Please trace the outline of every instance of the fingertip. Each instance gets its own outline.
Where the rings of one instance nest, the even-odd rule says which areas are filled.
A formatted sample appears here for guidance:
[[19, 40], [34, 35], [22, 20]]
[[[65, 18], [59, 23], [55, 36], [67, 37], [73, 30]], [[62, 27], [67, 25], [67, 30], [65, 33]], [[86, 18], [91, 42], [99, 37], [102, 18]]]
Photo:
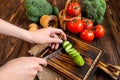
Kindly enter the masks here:
[[55, 47], [56, 51], [58, 49], [59, 45], [60, 44], [56, 44]]
[[55, 48], [55, 44], [52, 44], [51, 48], [54, 49]]
[[60, 43], [62, 43], [64, 41], [60, 39]]
[[45, 66], [47, 66], [47, 60], [44, 58], [40, 58], [39, 60], [39, 64]]

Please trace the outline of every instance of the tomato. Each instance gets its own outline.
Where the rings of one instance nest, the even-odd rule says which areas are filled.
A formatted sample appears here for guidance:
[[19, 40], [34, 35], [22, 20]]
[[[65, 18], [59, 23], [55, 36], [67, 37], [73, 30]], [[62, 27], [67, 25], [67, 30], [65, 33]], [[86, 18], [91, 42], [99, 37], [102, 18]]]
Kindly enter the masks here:
[[92, 20], [85, 18], [82, 19], [82, 20], [84, 23], [84, 29], [88, 29], [92, 30], [93, 28], [93, 24]]
[[74, 21], [69, 21], [67, 25], [68, 32], [69, 30], [70, 32], [76, 34], [74, 33], [78, 33], [82, 31], [83, 27], [83, 22], [80, 20], [72, 20]]
[[103, 26], [102, 25], [99, 25], [95, 26], [94, 32], [95, 38], [102, 38], [104, 36], [105, 32], [105, 30]]
[[71, 3], [68, 5], [67, 12], [69, 15], [75, 15], [76, 16], [81, 14], [81, 9], [78, 3]]
[[93, 41], [94, 37], [94, 32], [88, 29], [86, 29], [82, 30], [82, 32], [80, 33], [80, 37], [81, 39], [86, 41], [89, 42]]

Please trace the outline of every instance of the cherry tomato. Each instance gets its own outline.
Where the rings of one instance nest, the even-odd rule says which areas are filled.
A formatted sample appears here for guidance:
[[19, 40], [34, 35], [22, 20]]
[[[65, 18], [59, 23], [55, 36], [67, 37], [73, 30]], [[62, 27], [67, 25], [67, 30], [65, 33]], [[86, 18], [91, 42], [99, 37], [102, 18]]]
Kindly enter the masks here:
[[104, 36], [105, 32], [105, 30], [103, 26], [102, 25], [99, 25], [95, 26], [94, 32], [95, 38], [102, 38]]
[[70, 32], [76, 34], [74, 33], [78, 33], [82, 31], [83, 27], [83, 22], [80, 20], [72, 20], [74, 21], [69, 21], [67, 25], [68, 32], [69, 30]]
[[76, 16], [81, 14], [81, 9], [78, 3], [70, 3], [68, 6], [67, 11], [69, 15], [76, 15]]
[[82, 32], [80, 33], [80, 37], [81, 39], [86, 41], [89, 42], [93, 41], [94, 37], [94, 32], [88, 29], [86, 29], [82, 30]]
[[84, 29], [88, 29], [92, 30], [93, 28], [93, 24], [92, 20], [85, 18], [82, 19], [82, 20], [84, 23]]

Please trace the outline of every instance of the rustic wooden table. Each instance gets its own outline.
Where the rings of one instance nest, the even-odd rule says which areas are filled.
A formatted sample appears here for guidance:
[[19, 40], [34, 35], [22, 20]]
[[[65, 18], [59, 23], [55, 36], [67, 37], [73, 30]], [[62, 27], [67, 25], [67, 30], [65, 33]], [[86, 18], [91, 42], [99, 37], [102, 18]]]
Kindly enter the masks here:
[[[88, 44], [91, 44], [103, 50], [104, 52], [104, 56], [100, 59], [105, 63], [109, 63], [114, 64], [120, 66], [120, 32], [120, 22], [119, 24], [120, 18], [120, 13], [119, 15], [120, 9], [120, 0], [107, 0], [107, 10], [105, 16], [105, 18], [102, 24], [104, 25], [106, 32], [105, 36], [102, 39], [96, 40]], [[0, 18], [5, 20], [13, 24], [25, 29], [28, 29], [28, 25], [31, 23], [26, 19], [25, 9], [23, 5], [23, 1], [25, 0], [0, 0]], [[6, 62], [12, 59], [17, 57], [24, 56], [28, 55], [28, 51], [31, 47], [31, 44], [28, 43], [18, 39], [11, 37], [3, 35], [0, 35], [0, 66], [1, 66]], [[92, 80], [113, 80], [109, 76], [100, 70], [96, 70], [94, 74], [91, 79]], [[58, 4], [58, 6], [60, 10], [64, 8], [64, 5], [66, 0], [57, 0]], [[61, 75], [60, 77], [62, 77]], [[51, 80], [50, 78], [49, 80]]]

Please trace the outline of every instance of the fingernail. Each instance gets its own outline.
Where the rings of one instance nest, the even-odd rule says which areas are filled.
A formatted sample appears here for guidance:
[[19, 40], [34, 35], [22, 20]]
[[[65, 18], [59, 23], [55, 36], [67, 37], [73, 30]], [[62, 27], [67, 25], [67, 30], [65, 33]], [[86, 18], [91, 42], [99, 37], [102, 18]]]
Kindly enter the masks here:
[[63, 41], [64, 40], [60, 40], [61, 44]]

